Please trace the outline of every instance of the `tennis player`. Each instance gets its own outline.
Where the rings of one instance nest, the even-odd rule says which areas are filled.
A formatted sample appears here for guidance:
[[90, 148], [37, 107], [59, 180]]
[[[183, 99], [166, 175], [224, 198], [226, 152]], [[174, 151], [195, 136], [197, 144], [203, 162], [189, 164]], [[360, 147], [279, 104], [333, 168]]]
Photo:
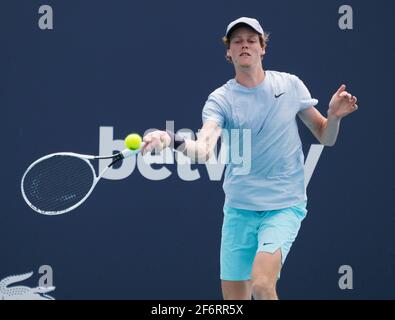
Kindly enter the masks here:
[[222, 289], [224, 299], [274, 299], [278, 299], [276, 285], [282, 267], [306, 215], [307, 196], [304, 181], [304, 157], [297, 126], [296, 115], [308, 127], [321, 144], [332, 147], [337, 140], [341, 119], [357, 110], [357, 98], [346, 91], [346, 85], [341, 85], [330, 100], [326, 119], [315, 107], [319, 102], [312, 98], [304, 83], [296, 76], [287, 73], [264, 70], [262, 62], [266, 50], [268, 38], [257, 19], [243, 17], [229, 23], [223, 41], [226, 47], [226, 58], [235, 67], [235, 77], [209, 95], [202, 112], [203, 124], [197, 140], [183, 139], [171, 132], [157, 131], [147, 134], [143, 139], [146, 143], [143, 154], [171, 146], [197, 161], [209, 159], [223, 130], [238, 129], [249, 129], [251, 133], [251, 168], [248, 174], [235, 174], [237, 166], [231, 163], [227, 164], [223, 186], [225, 197], [220, 260], [220, 273]]

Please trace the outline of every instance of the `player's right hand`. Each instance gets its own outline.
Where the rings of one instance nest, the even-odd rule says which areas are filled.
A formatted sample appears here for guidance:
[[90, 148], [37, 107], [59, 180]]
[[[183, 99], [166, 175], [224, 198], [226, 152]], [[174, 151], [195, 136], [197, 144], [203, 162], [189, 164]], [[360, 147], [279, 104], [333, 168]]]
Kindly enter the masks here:
[[167, 132], [158, 130], [149, 133], [143, 137], [143, 141], [145, 144], [142, 149], [141, 151], [142, 155], [144, 155], [153, 151], [155, 151], [155, 153], [159, 153], [160, 152], [167, 147], [169, 147], [171, 143], [171, 138]]

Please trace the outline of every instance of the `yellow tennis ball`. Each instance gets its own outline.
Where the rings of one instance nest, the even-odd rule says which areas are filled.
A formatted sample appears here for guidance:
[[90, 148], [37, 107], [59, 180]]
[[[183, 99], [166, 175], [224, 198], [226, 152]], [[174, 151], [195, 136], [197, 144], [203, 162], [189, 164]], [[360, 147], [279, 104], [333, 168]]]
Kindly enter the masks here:
[[136, 150], [140, 148], [142, 141], [142, 139], [140, 135], [133, 133], [134, 134], [129, 134], [125, 139], [125, 146], [130, 149], [132, 150]]

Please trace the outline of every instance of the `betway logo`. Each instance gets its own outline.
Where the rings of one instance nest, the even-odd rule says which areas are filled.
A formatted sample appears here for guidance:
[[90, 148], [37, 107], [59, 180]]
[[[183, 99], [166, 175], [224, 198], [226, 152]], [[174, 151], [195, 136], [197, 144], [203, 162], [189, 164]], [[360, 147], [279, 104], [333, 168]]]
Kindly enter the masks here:
[[[169, 177], [173, 173], [163, 165], [168, 164], [173, 164], [177, 161], [177, 174], [179, 178], [185, 181], [193, 181], [200, 178], [199, 168], [192, 168], [192, 159], [179, 152], [175, 152], [169, 148], [156, 155], [146, 154], [143, 158], [142, 154], [126, 159], [119, 167], [111, 168], [104, 174], [103, 178], [111, 180], [121, 180], [127, 178], [137, 168], [144, 178], [155, 181], [163, 180]], [[228, 157], [229, 155], [227, 146], [231, 146], [231, 161], [238, 166], [233, 173], [237, 175], [243, 175], [249, 173], [251, 166], [251, 135], [249, 130], [244, 130], [240, 133], [236, 130], [231, 132], [230, 138], [224, 130], [221, 138], [223, 142], [228, 139], [226, 143], [222, 143], [219, 153], [214, 152], [214, 154], [204, 165], [211, 181], [220, 181], [226, 166], [229, 161]], [[113, 127], [100, 127], [100, 139], [99, 154], [104, 155], [111, 154], [115, 151], [120, 151], [125, 148], [123, 140], [114, 140], [113, 133]], [[308, 153], [305, 163], [305, 185], [307, 186], [312, 176], [324, 147], [323, 145], [312, 145]], [[184, 129], [176, 132], [185, 138], [195, 138], [194, 132], [190, 130]], [[111, 160], [102, 159], [99, 162], [99, 173], [109, 164]], [[240, 151], [240, 136], [241, 135], [242, 145]], [[169, 122], [165, 125], [169, 130]], [[155, 168], [151, 167], [155, 163]], [[157, 167], [162, 164], [163, 166]]]

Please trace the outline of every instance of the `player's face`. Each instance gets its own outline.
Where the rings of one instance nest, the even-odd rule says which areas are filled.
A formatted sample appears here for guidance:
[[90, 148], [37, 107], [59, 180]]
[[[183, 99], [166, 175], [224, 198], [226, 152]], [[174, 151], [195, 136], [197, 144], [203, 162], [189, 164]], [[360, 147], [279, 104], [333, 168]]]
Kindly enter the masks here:
[[231, 36], [229, 50], [228, 48], [227, 55], [231, 57], [235, 67], [247, 68], [261, 65], [261, 56], [265, 54], [265, 50], [261, 46], [259, 39], [259, 35], [251, 29], [247, 27], [240, 27], [233, 32]]

